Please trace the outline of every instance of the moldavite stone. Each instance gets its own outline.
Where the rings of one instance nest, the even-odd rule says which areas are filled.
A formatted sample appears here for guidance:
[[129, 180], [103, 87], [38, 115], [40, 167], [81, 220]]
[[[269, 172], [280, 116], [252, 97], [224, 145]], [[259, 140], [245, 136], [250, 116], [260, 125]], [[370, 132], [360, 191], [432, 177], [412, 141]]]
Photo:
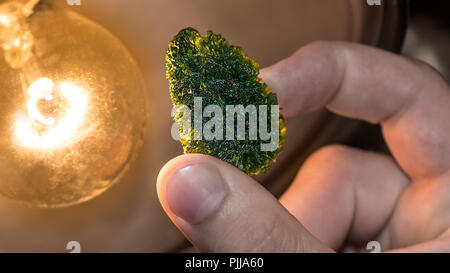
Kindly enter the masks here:
[[[231, 46], [222, 36], [209, 31], [205, 37], [201, 36], [198, 31], [192, 28], [187, 28], [180, 31], [169, 44], [166, 58], [167, 78], [169, 82], [171, 98], [174, 106], [184, 105], [194, 110], [194, 97], [201, 97], [203, 109], [208, 105], [218, 105], [222, 108], [223, 120], [226, 120], [226, 105], [241, 105], [245, 107], [249, 105], [267, 105], [267, 121], [268, 131], [270, 131], [270, 113], [271, 105], [277, 105], [277, 98], [258, 77], [259, 71], [258, 64], [243, 53], [241, 47]], [[201, 153], [214, 156], [235, 166], [250, 175], [261, 173], [268, 170], [270, 161], [275, 159], [281, 150], [281, 146], [285, 139], [285, 130], [283, 118], [280, 114], [279, 123], [279, 147], [273, 151], [261, 151], [261, 143], [268, 143], [258, 137], [257, 140], [250, 140], [248, 136], [248, 119], [245, 123], [246, 131], [245, 140], [220, 140], [216, 139], [208, 140], [202, 139], [194, 140], [194, 119], [191, 123], [190, 138], [182, 137], [180, 141], [185, 153]], [[174, 118], [180, 125], [180, 133], [186, 132], [179, 113]], [[203, 125], [212, 118], [202, 117]], [[235, 123], [235, 133], [237, 132]], [[225, 134], [225, 124], [223, 128]]]

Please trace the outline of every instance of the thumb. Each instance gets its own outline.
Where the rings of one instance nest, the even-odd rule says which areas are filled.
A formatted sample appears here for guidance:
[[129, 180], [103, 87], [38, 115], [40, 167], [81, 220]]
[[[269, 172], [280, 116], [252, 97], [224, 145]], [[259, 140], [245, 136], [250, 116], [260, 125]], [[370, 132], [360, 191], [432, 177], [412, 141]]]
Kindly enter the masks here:
[[258, 183], [241, 171], [231, 165], [211, 156], [196, 154], [180, 156], [170, 161], [160, 172], [157, 185], [159, 197], [165, 211], [176, 225], [199, 250], [206, 252], [327, 252], [331, 250], [322, 244], [303, 227], [278, 201]]

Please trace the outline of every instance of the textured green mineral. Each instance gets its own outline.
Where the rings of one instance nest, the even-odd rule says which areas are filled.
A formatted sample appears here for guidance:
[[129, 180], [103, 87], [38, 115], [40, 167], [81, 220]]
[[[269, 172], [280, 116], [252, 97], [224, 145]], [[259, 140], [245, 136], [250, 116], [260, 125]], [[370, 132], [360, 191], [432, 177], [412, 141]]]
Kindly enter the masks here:
[[[169, 83], [171, 99], [174, 106], [184, 105], [194, 110], [194, 97], [201, 97], [203, 110], [207, 105], [219, 105], [224, 113], [223, 119], [226, 119], [226, 105], [241, 105], [245, 107], [249, 105], [268, 105], [267, 117], [268, 131], [270, 127], [270, 110], [272, 105], [277, 105], [277, 98], [258, 77], [259, 68], [256, 62], [244, 54], [241, 48], [229, 44], [222, 36], [209, 31], [206, 36], [201, 36], [198, 31], [192, 28], [187, 28], [180, 31], [170, 42], [166, 57], [167, 77]], [[285, 130], [283, 117], [279, 114], [278, 145], [273, 151], [263, 151], [260, 144], [268, 142], [259, 138], [249, 138], [248, 130], [249, 122], [245, 121], [246, 130], [245, 139], [239, 140], [214, 139], [210, 140], [194, 138], [194, 134], [199, 129], [194, 127], [194, 119], [192, 114], [191, 128], [189, 137], [183, 136], [180, 141], [185, 153], [200, 153], [214, 156], [235, 166], [250, 175], [262, 173], [268, 170], [270, 161], [275, 160], [281, 150], [282, 144], [285, 140]], [[175, 121], [180, 124], [180, 134], [186, 131], [181, 120], [182, 115], [179, 113], [174, 116]], [[202, 117], [203, 125], [212, 117]], [[225, 136], [226, 125], [222, 129]], [[238, 132], [236, 126], [234, 132]]]

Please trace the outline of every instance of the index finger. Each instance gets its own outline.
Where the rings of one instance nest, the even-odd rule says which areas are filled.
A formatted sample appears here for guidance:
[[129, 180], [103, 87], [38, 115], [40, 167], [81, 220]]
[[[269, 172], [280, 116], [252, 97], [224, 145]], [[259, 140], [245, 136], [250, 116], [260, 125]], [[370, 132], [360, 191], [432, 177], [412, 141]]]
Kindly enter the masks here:
[[287, 116], [291, 116], [325, 107], [337, 114], [352, 118], [360, 119], [373, 123], [380, 123], [387, 143], [398, 163], [412, 179], [422, 179], [441, 175], [450, 169], [450, 97], [449, 84], [434, 70], [423, 63], [367, 46], [343, 42], [316, 42], [301, 49], [289, 58], [261, 71], [261, 76], [271, 90], [277, 94], [282, 112]]

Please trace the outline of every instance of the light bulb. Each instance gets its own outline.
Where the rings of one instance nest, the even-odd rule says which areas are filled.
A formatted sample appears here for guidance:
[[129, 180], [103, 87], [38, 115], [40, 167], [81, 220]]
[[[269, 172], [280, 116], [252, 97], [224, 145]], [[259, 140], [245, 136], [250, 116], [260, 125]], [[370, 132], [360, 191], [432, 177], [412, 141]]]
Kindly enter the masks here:
[[120, 178], [130, 165], [142, 143], [147, 115], [143, 82], [138, 66], [130, 54], [118, 39], [102, 27], [53, 1], [18, 0], [0, 2], [0, 192], [2, 196], [34, 206], [53, 207], [72, 205], [92, 198], [103, 192]]

